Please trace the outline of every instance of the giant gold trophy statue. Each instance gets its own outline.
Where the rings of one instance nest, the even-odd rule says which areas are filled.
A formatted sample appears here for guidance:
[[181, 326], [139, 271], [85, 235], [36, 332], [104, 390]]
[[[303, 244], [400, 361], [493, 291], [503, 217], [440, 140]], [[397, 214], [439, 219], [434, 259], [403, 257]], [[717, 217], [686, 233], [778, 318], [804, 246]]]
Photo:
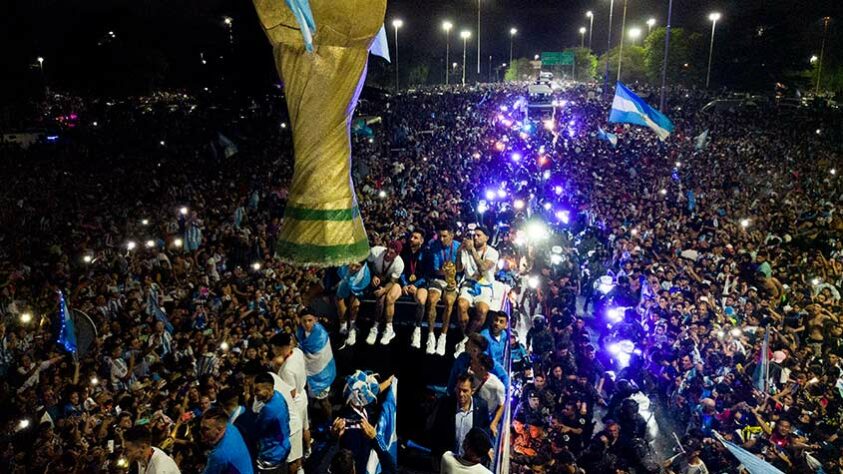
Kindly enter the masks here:
[[276, 249], [280, 258], [291, 263], [319, 266], [336, 266], [365, 259], [368, 255], [369, 247], [351, 178], [351, 155], [350, 128], [352, 116], [365, 79], [369, 48], [383, 25], [387, 0], [253, 0], [263, 27], [273, 47], [276, 66], [283, 82], [293, 133], [295, 164], [288, 201]]

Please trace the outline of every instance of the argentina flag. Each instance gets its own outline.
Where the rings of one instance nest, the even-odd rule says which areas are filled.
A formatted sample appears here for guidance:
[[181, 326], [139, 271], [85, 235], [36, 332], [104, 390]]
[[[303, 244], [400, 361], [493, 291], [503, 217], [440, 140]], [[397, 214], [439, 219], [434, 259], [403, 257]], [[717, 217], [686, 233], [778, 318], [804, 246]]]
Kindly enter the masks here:
[[301, 349], [305, 355], [305, 364], [307, 375], [307, 383], [311, 396], [318, 399], [325, 398], [328, 394], [336, 376], [336, 367], [331, 347], [328, 333], [320, 323], [316, 323], [309, 335], [305, 334], [304, 330], [300, 325], [295, 332]]
[[674, 129], [672, 122], [664, 115], [650, 106], [639, 97], [633, 93], [623, 84], [618, 81], [616, 89], [616, 93], [612, 104], [609, 118], [609, 122], [618, 123], [629, 123], [649, 127], [657, 134], [660, 140], [665, 140]]
[[750, 474], [784, 474], [782, 471], [756, 456], [752, 453], [726, 440], [718, 433], [715, 430], [713, 433], [714, 437], [724, 445], [729, 451], [743, 466]]
[[[380, 418], [377, 424], [375, 441], [376, 440], [383, 456], [389, 456], [391, 467], [397, 466], [398, 445], [397, 430], [397, 388], [398, 380], [397, 377], [393, 379], [381, 408]], [[381, 462], [386, 460], [380, 459], [374, 451], [373, 451], [367, 464], [367, 474], [376, 474], [393, 469], [385, 469], [381, 466]]]
[[57, 344], [59, 345], [65, 350], [75, 356], [77, 351], [77, 342], [74, 323], [70, 315], [63, 293], [60, 290], [59, 294], [60, 304], [58, 319], [58, 331]]
[[150, 317], [154, 315], [156, 319], [164, 323], [166, 331], [170, 333], [174, 333], [174, 328], [166, 315], [160, 306], [159, 297], [159, 288], [156, 283], [152, 283], [149, 288], [147, 297], [146, 312]]

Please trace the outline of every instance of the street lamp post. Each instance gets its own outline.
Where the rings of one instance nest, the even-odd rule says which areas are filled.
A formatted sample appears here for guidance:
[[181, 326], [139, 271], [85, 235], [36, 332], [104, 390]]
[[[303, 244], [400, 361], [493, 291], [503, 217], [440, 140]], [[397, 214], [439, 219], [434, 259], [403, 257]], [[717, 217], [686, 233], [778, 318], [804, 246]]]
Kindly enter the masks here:
[[653, 27], [656, 23], [656, 19], [654, 18], [649, 18], [646, 23], [648, 28], [648, 37]]
[[706, 81], [705, 87], [708, 88], [710, 83], [711, 68], [712, 64], [715, 33], [716, 23], [721, 17], [720, 13], [714, 12], [709, 15], [709, 19], [712, 23], [712, 28], [711, 35], [709, 56], [708, 63]]
[[446, 33], [446, 47], [445, 70], [445, 84], [448, 85], [449, 83], [449, 71], [448, 66], [450, 62], [449, 59], [449, 40], [450, 32], [453, 26], [452, 23], [448, 21], [444, 21], [442, 24], [442, 28]]
[[403, 21], [399, 19], [393, 20], [392, 25], [394, 27], [395, 41], [395, 92], [397, 93], [399, 90], [399, 71], [398, 48], [398, 31], [403, 25]]
[[622, 63], [623, 52], [624, 40], [624, 32], [626, 31], [625, 24], [627, 9], [628, 0], [624, 0], [623, 8], [622, 23], [621, 34], [619, 46], [618, 70], [617, 73], [617, 81], [619, 82], [621, 77]]
[[481, 56], [481, 45], [480, 41], [481, 37], [480, 18], [481, 0], [478, 0], [477, 3], [477, 67], [478, 83], [480, 78]]
[[816, 85], [815, 91], [815, 95], [819, 94], [823, 61], [825, 44], [829, 23], [831, 18], [827, 16], [823, 18], [824, 25], [824, 29], [818, 66], [817, 80]]
[[666, 25], [665, 40], [664, 56], [662, 68], [662, 73], [660, 93], [660, 111], [665, 112], [666, 75], [669, 56], [669, 45], [671, 29], [672, 7], [673, 0], [669, 0], [668, 13]]
[[43, 68], [44, 58], [40, 56], [38, 58], [37, 56], [37, 61], [39, 64], [40, 73], [41, 73], [43, 77], [44, 70]]
[[594, 16], [592, 11], [588, 11], [587, 10], [586, 15], [589, 19], [590, 24], [589, 25], [589, 49], [593, 48], [592, 47], [592, 40], [593, 26]]
[[466, 69], [466, 58], [467, 40], [471, 37], [471, 32], [467, 30], [460, 31], [460, 36], [463, 40], [463, 51], [462, 74], [462, 85], [465, 86], [466, 75], [465, 71]]
[[632, 44], [635, 45], [637, 44], [637, 40], [641, 37], [642, 31], [639, 27], [633, 27], [629, 29], [629, 36], [632, 41]]
[[233, 18], [227, 16], [223, 18], [224, 24], [227, 26], [229, 35], [229, 43], [230, 47], [233, 47], [234, 42], [233, 33]]
[[509, 63], [511, 66], [513, 59], [513, 45], [514, 37], [517, 33], [517, 29], [513, 27], [513, 28], [510, 29], [510, 46]]
[[581, 36], [581, 43], [580, 48], [584, 48], [584, 39], [586, 31], [586, 29], [585, 27], [581, 27], [579, 30], [579, 32]]
[[611, 48], [611, 38], [612, 26], [613, 8], [614, 0], [610, 0], [609, 19], [608, 23], [607, 46], [607, 59], [605, 67], [604, 84], [604, 89], [608, 92], [608, 82], [609, 68], [608, 53]]

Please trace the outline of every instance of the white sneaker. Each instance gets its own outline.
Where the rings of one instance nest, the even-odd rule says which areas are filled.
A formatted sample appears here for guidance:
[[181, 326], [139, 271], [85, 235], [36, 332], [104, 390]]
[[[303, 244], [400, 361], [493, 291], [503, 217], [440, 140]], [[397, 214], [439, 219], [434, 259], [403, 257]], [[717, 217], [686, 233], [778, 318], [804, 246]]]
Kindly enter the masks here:
[[388, 345], [395, 337], [395, 333], [393, 329], [391, 324], [386, 324], [385, 329], [382, 335], [380, 342], [381, 345]]
[[378, 334], [377, 323], [376, 325], [372, 327], [366, 339], [366, 343], [369, 345], [374, 345], [377, 339]]
[[435, 354], [436, 350], [436, 338], [433, 332], [429, 332], [427, 337], [426, 344], [426, 354], [431, 355]]
[[413, 332], [412, 334], [411, 343], [411, 347], [414, 348], [419, 349], [421, 345], [421, 334], [420, 327], [416, 327]]
[[347, 339], [346, 337], [345, 345], [349, 347], [354, 346], [356, 343], [356, 328], [352, 327], [348, 332]]
[[454, 358], [457, 358], [461, 353], [465, 351], [465, 346], [467, 342], [468, 338], [464, 337], [465, 338], [456, 344], [455, 349]]
[[436, 349], [436, 354], [440, 356], [444, 356], [446, 351], [446, 334], [442, 333], [439, 337], [437, 342]]

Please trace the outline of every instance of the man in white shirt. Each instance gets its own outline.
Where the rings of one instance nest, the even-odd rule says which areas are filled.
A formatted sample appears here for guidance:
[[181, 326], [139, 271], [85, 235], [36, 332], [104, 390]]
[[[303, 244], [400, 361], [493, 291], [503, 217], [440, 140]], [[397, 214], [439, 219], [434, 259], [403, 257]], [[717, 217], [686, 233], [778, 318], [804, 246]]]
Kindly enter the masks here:
[[151, 446], [151, 434], [144, 426], [136, 426], [127, 430], [123, 435], [123, 446], [125, 451], [126, 457], [129, 462], [136, 462], [138, 467], [137, 471], [141, 474], [180, 474], [179, 468], [173, 459], [161, 450], [155, 447]]
[[500, 421], [502, 417], [505, 399], [505, 387], [501, 380], [495, 375], [491, 371], [494, 366], [494, 360], [487, 354], [481, 352], [471, 363], [471, 368], [474, 378], [473, 382], [475, 395], [484, 400], [487, 404], [490, 413], [493, 417], [490, 424], [492, 436], [496, 437], [499, 429]]
[[[459, 325], [464, 337], [456, 346], [455, 357], [464, 351], [468, 335], [483, 327], [492, 300], [500, 296], [494, 294], [494, 275], [499, 256], [498, 251], [487, 244], [490, 235], [489, 230], [482, 226], [477, 226], [472, 233], [466, 236], [462, 243], [460, 257], [457, 261], [457, 273], [462, 272], [464, 276], [458, 301], [459, 315]], [[469, 310], [472, 306], [475, 310], [475, 318], [469, 326]]]
[[[373, 295], [377, 300], [376, 313], [380, 319], [382, 313], [385, 320], [385, 327], [380, 341], [381, 345], [388, 345], [395, 336], [392, 324], [395, 308], [395, 303], [402, 293], [399, 281], [404, 269], [404, 263], [400, 256], [403, 246], [402, 241], [393, 241], [387, 247], [375, 246], [371, 248], [368, 263], [372, 277], [371, 284]], [[366, 340], [366, 344], [373, 345], [378, 338], [378, 322], [372, 328]]]
[[293, 335], [283, 332], [271, 337], [270, 342], [274, 357], [272, 365], [278, 369], [278, 374], [285, 383], [292, 387], [292, 395], [295, 408], [299, 413], [302, 425], [303, 448], [305, 452], [309, 450], [310, 438], [308, 412], [307, 414], [308, 402], [306, 387], [307, 377], [304, 353], [297, 346]]
[[490, 438], [482, 429], [476, 428], [472, 428], [467, 434], [463, 441], [462, 446], [463, 453], [460, 457], [449, 451], [445, 452], [442, 457], [440, 465], [440, 474], [491, 474], [491, 471], [483, 465], [484, 460], [488, 458], [492, 445]]

